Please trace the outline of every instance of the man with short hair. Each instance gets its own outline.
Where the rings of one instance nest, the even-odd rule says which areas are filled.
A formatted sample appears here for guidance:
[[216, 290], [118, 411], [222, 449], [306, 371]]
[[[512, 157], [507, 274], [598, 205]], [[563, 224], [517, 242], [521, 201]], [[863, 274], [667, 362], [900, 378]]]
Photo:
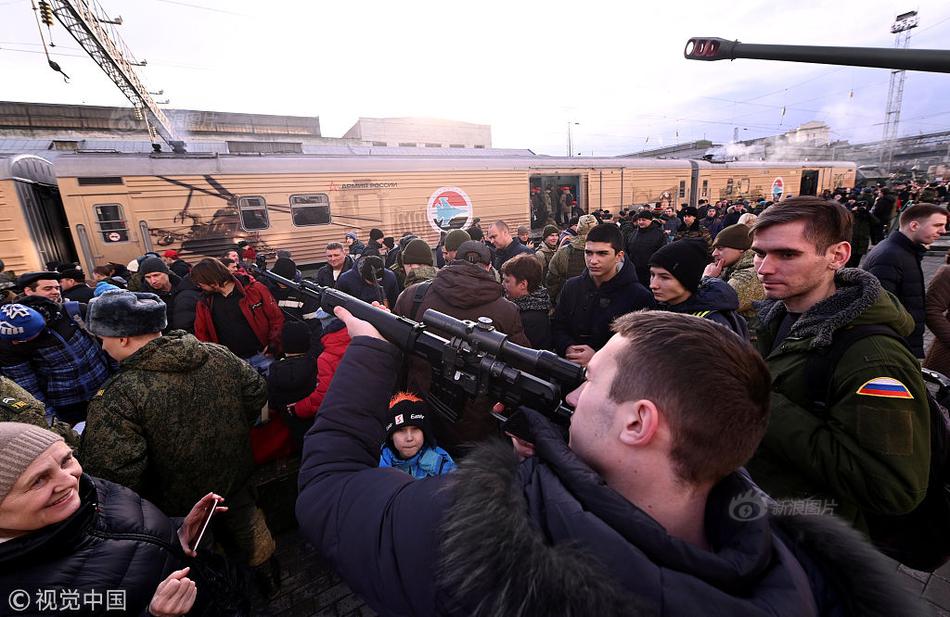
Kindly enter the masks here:
[[332, 242], [326, 245], [325, 255], [327, 263], [318, 270], [315, 279], [318, 284], [326, 287], [335, 288], [340, 275], [353, 267], [354, 262], [353, 257], [347, 254], [343, 245], [337, 242]]
[[533, 348], [551, 350], [553, 345], [551, 334], [549, 313], [551, 308], [550, 298], [542, 283], [543, 270], [537, 259], [528, 255], [518, 255], [502, 264], [502, 284], [507, 299], [511, 301], [518, 307], [526, 335]]
[[925, 310], [925, 285], [921, 262], [929, 246], [944, 234], [948, 214], [945, 208], [933, 204], [921, 203], [910, 207], [900, 214], [899, 229], [877, 244], [866, 256], [863, 269], [876, 276], [886, 290], [894, 294], [914, 319], [915, 328], [907, 338], [908, 344], [917, 358], [924, 358], [923, 335], [926, 317]]
[[280, 339], [284, 321], [283, 314], [273, 297], [265, 286], [248, 276], [232, 274], [218, 259], [206, 258], [194, 266], [191, 273], [191, 279], [204, 293], [197, 305], [194, 325], [196, 339], [221, 344], [265, 375], [271, 363], [280, 353]]
[[633, 264], [624, 257], [622, 238], [618, 227], [608, 222], [594, 226], [586, 235], [585, 254], [586, 268], [581, 274], [566, 281], [559, 297], [552, 322], [552, 332], [555, 353], [583, 366], [587, 365], [595, 352], [606, 344], [610, 337], [610, 324], [616, 318], [629, 312], [654, 306], [650, 292], [639, 283]]
[[260, 510], [255, 505], [250, 486], [254, 464], [249, 439], [250, 431], [267, 399], [265, 381], [254, 369], [221, 346], [199, 342], [193, 335], [176, 332], [164, 337], [161, 333], [167, 326], [165, 306], [155, 294], [115, 291], [104, 294], [91, 304], [88, 318], [90, 331], [102, 338], [102, 348], [119, 363], [119, 371], [97, 392], [90, 404], [80, 455], [87, 472], [131, 488], [170, 516], [184, 516], [198, 499], [211, 492], [224, 496], [228, 512], [214, 516], [215, 537], [248, 565], [269, 573], [271, 567], [261, 568], [272, 556], [276, 546]]
[[[827, 615], [847, 605], [856, 615], [919, 615], [920, 603], [901, 583], [896, 568], [833, 518], [770, 513], [741, 469], [768, 426], [769, 373], [760, 356], [738, 337], [722, 337], [719, 327], [695, 317], [660, 312], [630, 313], [614, 322], [615, 335], [589, 362], [585, 383], [566, 398], [574, 408], [568, 446], [559, 428], [541, 413], [523, 409], [522, 437], [534, 445], [518, 448], [522, 461], [500, 439], [474, 451], [453, 475], [419, 481], [376, 468], [391, 395], [403, 357], [369, 324], [336, 307], [353, 339], [303, 447], [296, 512], [305, 536], [373, 610], [385, 614], [534, 615]], [[688, 386], [670, 377], [683, 374], [686, 357], [699, 369], [690, 370]]]
[[37, 272], [27, 272], [17, 278], [17, 285], [25, 297], [38, 296], [46, 298], [53, 302], [62, 304], [61, 283], [60, 285], [61, 273], [50, 271], [39, 271]]
[[517, 236], [519, 240], [523, 245], [528, 246], [530, 239], [530, 227], [524, 225], [520, 225], [517, 229]]
[[492, 264], [495, 269], [500, 271], [502, 264], [513, 256], [524, 253], [533, 253], [531, 248], [522, 243], [520, 239], [511, 235], [508, 225], [504, 221], [498, 220], [490, 225], [487, 235], [488, 240], [494, 247], [495, 251]]
[[[912, 511], [927, 492], [930, 457], [929, 407], [919, 364], [903, 343], [883, 333], [872, 333], [853, 342], [832, 370], [826, 392], [812, 392], [808, 367], [829, 352], [836, 336], [845, 335], [850, 328], [884, 325], [903, 337], [913, 331], [913, 320], [872, 274], [844, 267], [850, 257], [851, 215], [842, 205], [814, 197], [791, 198], [762, 212], [753, 229], [754, 264], [768, 299], [761, 305], [757, 345], [772, 372], [772, 414], [765, 437], [748, 468], [754, 480], [774, 498], [815, 499], [835, 504], [834, 514], [862, 530], [866, 528], [866, 513], [898, 515]], [[821, 401], [824, 410], [815, 409], [815, 401]]]

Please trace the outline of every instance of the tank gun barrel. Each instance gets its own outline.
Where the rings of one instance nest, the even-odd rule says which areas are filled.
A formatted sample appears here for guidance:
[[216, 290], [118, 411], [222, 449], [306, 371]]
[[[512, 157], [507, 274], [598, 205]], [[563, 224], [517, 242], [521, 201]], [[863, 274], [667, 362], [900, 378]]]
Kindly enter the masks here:
[[749, 44], [712, 37], [696, 37], [688, 39], [683, 55], [688, 59], [709, 61], [740, 58], [883, 68], [895, 70], [909, 70], [950, 73], [950, 50], [853, 47], [812, 46], [792, 45]]

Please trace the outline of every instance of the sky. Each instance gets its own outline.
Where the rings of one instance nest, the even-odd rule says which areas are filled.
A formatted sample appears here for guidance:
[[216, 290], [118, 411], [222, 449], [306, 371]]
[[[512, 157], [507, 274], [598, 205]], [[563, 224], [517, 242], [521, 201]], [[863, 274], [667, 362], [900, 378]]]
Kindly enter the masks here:
[[[737, 128], [741, 140], [784, 132], [813, 119], [829, 123], [833, 138], [857, 143], [881, 139], [890, 74], [888, 70], [750, 60], [699, 62], [683, 58], [684, 43], [692, 36], [713, 36], [750, 43], [892, 47], [890, 27], [898, 13], [918, 9], [921, 25], [912, 32], [911, 48], [950, 48], [950, 4], [944, 0], [920, 0], [914, 5], [876, 0], [733, 1], [619, 2], [600, 1], [379, 2], [367, 0], [332, 2], [223, 0], [98, 0], [107, 14], [124, 18], [116, 30], [136, 57], [149, 63], [138, 71], [142, 81], [175, 108], [320, 117], [323, 136], [339, 137], [361, 117], [430, 117], [491, 124], [494, 147], [527, 148], [543, 154], [566, 155], [568, 124], [572, 129], [575, 154], [609, 156], [704, 138], [719, 143], [730, 142]], [[52, 29], [53, 57], [70, 77], [69, 83], [46, 66], [31, 0], [0, 0], [0, 100], [77, 104], [128, 106], [128, 101], [57, 21]], [[907, 72], [899, 134], [910, 135], [950, 129], [950, 74]]]

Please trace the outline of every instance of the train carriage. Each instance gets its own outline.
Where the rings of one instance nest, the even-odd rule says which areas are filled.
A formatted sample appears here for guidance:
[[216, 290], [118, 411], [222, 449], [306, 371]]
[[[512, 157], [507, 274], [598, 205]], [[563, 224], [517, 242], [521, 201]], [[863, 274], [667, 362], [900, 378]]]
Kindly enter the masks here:
[[430, 156], [397, 154], [268, 155], [75, 153], [48, 161], [36, 156], [0, 158], [0, 255], [12, 269], [35, 269], [52, 260], [79, 260], [87, 269], [108, 261], [124, 263], [149, 250], [177, 249], [190, 262], [205, 256], [220, 256], [240, 240], [249, 240], [261, 250], [289, 249], [300, 264], [321, 262], [325, 245], [352, 230], [364, 238], [373, 227], [395, 237], [409, 231], [435, 245], [441, 231], [469, 226], [477, 216], [484, 224], [500, 218], [515, 226], [529, 223], [531, 194], [540, 190], [569, 191], [583, 211], [605, 208], [613, 211], [643, 203], [696, 204], [699, 199], [779, 198], [787, 194], [813, 194], [823, 189], [854, 185], [855, 164], [840, 162], [758, 162], [710, 163], [705, 161], [620, 158], [577, 158], [534, 156]]

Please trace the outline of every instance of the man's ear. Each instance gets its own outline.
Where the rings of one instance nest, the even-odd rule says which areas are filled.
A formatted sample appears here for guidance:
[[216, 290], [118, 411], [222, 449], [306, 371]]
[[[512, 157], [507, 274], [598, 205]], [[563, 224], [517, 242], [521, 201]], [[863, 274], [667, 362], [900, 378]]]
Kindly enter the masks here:
[[845, 267], [851, 256], [851, 246], [849, 242], [839, 242], [829, 247], [828, 249], [831, 259], [830, 268], [836, 271]]
[[645, 446], [651, 443], [656, 436], [660, 421], [660, 411], [652, 401], [645, 399], [622, 403], [616, 413], [621, 422], [619, 438], [622, 443], [629, 446]]

